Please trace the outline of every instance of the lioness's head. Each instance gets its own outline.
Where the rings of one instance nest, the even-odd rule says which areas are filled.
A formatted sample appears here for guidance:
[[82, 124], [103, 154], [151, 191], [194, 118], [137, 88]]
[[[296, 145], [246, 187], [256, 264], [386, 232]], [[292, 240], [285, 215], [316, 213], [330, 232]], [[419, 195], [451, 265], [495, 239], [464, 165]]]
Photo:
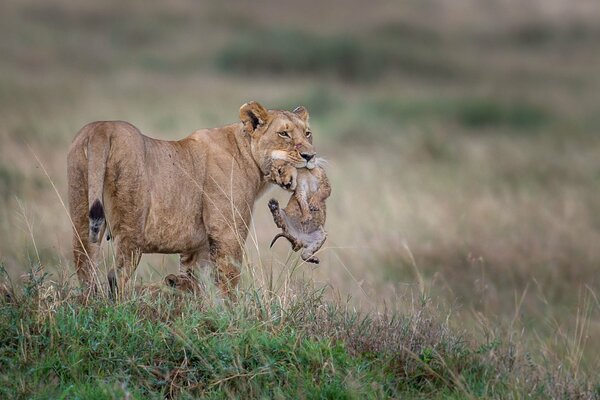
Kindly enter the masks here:
[[295, 108], [292, 112], [277, 110], [267, 110], [255, 101], [244, 104], [240, 109], [240, 118], [244, 126], [245, 132], [251, 136], [252, 155], [265, 174], [269, 171], [270, 161], [274, 159], [285, 160], [297, 168], [307, 168], [311, 169], [315, 167], [316, 153], [312, 143], [312, 134], [308, 122], [309, 116], [307, 110], [302, 106]]

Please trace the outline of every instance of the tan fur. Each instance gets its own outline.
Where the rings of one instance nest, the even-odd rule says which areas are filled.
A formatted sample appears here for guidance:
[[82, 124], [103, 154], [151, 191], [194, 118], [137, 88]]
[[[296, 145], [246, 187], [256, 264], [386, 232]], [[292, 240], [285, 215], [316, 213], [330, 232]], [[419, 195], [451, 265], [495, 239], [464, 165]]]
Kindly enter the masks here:
[[315, 160], [315, 167], [311, 169], [304, 168], [298, 169], [284, 161], [274, 160], [270, 171], [274, 181], [283, 183], [283, 187], [288, 187], [294, 191], [285, 209], [281, 209], [277, 201], [273, 199], [268, 203], [276, 225], [283, 231], [273, 239], [272, 246], [279, 237], [288, 238], [295, 252], [302, 249], [301, 258], [308, 262], [319, 263], [319, 259], [313, 255], [323, 246], [327, 236], [324, 226], [326, 218], [326, 207], [325, 200], [331, 195], [331, 188], [324, 170], [319, 164], [318, 160]]
[[296, 188], [298, 172], [297, 168], [294, 167], [286, 162], [282, 159], [276, 157], [279, 155], [275, 154], [273, 156], [269, 174], [266, 179], [268, 179], [285, 189], [293, 192]]
[[179, 274], [177, 275], [173, 274], [169, 274], [164, 278], [164, 282], [167, 286], [181, 290], [197, 294], [201, 292], [201, 287], [199, 283], [195, 277], [191, 275], [185, 274]]
[[111, 287], [124, 285], [136, 268], [143, 253], [180, 253], [181, 273], [192, 273], [195, 267], [209, 264], [215, 267], [217, 285], [223, 293], [229, 293], [238, 283], [242, 250], [248, 231], [254, 202], [265, 189], [273, 152], [295, 167], [306, 167], [315, 153], [308, 125], [308, 114], [303, 107], [291, 112], [265, 109], [259, 104], [251, 101], [240, 108], [240, 122], [219, 128], [199, 130], [179, 141], [164, 141], [147, 137], [131, 124], [120, 121], [93, 122], [82, 128], [71, 145], [67, 160], [70, 214], [74, 225], [73, 241], [75, 265], [80, 282], [93, 291], [98, 281], [96, 259], [105, 230], [114, 242], [117, 271], [109, 274]]

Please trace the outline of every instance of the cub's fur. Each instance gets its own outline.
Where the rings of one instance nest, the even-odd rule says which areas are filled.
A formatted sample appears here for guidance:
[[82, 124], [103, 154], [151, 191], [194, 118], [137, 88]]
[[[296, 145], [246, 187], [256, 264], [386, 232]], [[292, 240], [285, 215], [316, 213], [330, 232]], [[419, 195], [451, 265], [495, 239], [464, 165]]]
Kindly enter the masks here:
[[321, 165], [323, 160], [317, 159], [315, 163], [315, 167], [311, 169], [305, 168], [298, 169], [286, 162], [277, 160], [272, 163], [271, 175], [276, 182], [282, 182], [283, 186], [294, 191], [285, 209], [280, 209], [278, 201], [272, 198], [268, 204], [276, 225], [283, 230], [272, 240], [271, 247], [279, 237], [284, 237], [291, 242], [294, 252], [302, 249], [301, 256], [304, 261], [319, 264], [319, 259], [313, 255], [321, 248], [327, 236], [324, 226], [326, 218], [326, 207], [325, 200], [331, 195], [331, 188], [324, 170]]
[[313, 165], [315, 152], [308, 123], [308, 113], [302, 106], [291, 112], [265, 109], [255, 101], [240, 107], [240, 122], [222, 127], [198, 130], [186, 138], [176, 141], [157, 140], [144, 135], [133, 125], [120, 121], [93, 122], [82, 128], [71, 144], [67, 161], [70, 215], [73, 223], [73, 241], [75, 266], [80, 283], [94, 292], [98, 281], [96, 261], [100, 243], [106, 231], [114, 244], [117, 271], [109, 272], [109, 281], [113, 290], [124, 285], [136, 268], [143, 253], [180, 253], [180, 272], [190, 276], [197, 266], [214, 265], [217, 285], [224, 294], [237, 286], [239, 278], [238, 266], [242, 259], [242, 247], [246, 239], [254, 202], [265, 189], [272, 158], [279, 159], [299, 168]]

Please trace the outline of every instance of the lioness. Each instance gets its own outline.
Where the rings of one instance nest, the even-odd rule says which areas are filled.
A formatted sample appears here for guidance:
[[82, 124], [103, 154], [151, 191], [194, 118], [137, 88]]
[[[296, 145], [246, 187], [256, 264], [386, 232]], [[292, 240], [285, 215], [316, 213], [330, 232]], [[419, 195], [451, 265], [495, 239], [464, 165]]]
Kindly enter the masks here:
[[306, 168], [298, 169], [284, 161], [274, 160], [271, 170], [271, 175], [275, 181], [286, 182], [291, 182], [288, 187], [293, 193], [285, 208], [281, 209], [276, 199], [271, 199], [268, 205], [277, 226], [283, 231], [275, 236], [271, 243], [271, 248], [278, 238], [285, 237], [292, 245], [294, 251], [302, 250], [301, 256], [304, 261], [319, 264], [319, 260], [314, 254], [321, 248], [327, 237], [324, 227], [326, 216], [326, 207], [325, 200], [331, 195], [331, 188], [322, 165], [323, 161], [317, 158], [313, 169]]
[[241, 122], [218, 128], [199, 130], [179, 141], [164, 141], [147, 137], [131, 124], [120, 121], [92, 122], [81, 129], [70, 146], [68, 157], [69, 208], [73, 226], [74, 261], [79, 282], [93, 292], [98, 282], [95, 265], [100, 243], [107, 229], [114, 243], [117, 272], [110, 270], [108, 278], [112, 290], [124, 286], [137, 266], [143, 253], [180, 253], [180, 273], [192, 274], [194, 267], [212, 263], [215, 267], [216, 284], [222, 293], [230, 294], [239, 281], [239, 266], [255, 200], [264, 192], [272, 159], [283, 160], [299, 168], [314, 166], [315, 153], [306, 108], [298, 107], [293, 112], [265, 109], [255, 101], [241, 106], [239, 113]]

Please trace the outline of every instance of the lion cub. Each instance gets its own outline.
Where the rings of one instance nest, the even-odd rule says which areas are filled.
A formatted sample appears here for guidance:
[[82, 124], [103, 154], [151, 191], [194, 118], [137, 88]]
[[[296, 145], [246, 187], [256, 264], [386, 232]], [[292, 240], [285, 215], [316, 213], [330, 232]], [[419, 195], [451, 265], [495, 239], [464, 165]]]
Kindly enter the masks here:
[[298, 169], [280, 160], [273, 160], [271, 171], [271, 179], [293, 193], [285, 209], [281, 209], [277, 200], [271, 199], [268, 204], [276, 225], [283, 231], [275, 236], [271, 244], [271, 248], [278, 238], [285, 237], [292, 245], [294, 251], [302, 250], [301, 256], [304, 261], [319, 264], [319, 259], [313, 255], [319, 250], [325, 241], [327, 236], [324, 226], [326, 218], [326, 209], [325, 200], [331, 195], [331, 188], [323, 167], [324, 161], [318, 158], [313, 169], [302, 168]]

